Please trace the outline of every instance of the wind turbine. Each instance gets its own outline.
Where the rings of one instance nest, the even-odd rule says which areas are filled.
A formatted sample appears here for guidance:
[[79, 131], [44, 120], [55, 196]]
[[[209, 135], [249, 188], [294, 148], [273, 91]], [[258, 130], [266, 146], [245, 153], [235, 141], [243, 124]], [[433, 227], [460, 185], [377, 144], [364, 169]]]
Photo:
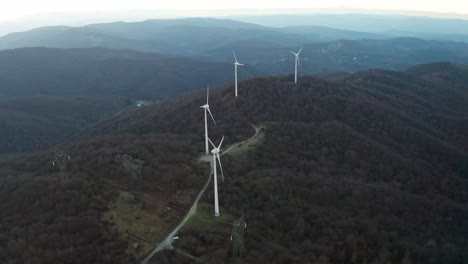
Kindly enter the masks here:
[[236, 55], [234, 51], [233, 50], [233, 54], [235, 59], [234, 66], [235, 64], [235, 97], [239, 96], [238, 95], [238, 77], [237, 70], [238, 66], [244, 66], [244, 64], [239, 63], [236, 57]]
[[216, 125], [216, 123], [212, 114], [209, 107], [209, 87], [207, 87], [207, 97], [206, 104], [202, 106], [199, 107], [203, 109], [204, 109], [204, 113], [205, 129], [205, 154], [208, 155], [209, 155], [209, 148], [208, 143], [209, 139], [208, 136], [207, 111], [209, 113], [215, 125]]
[[224, 182], [224, 177], [221, 163], [220, 158], [220, 149], [222, 145], [224, 138], [224, 136], [223, 136], [220, 143], [218, 147], [215, 146], [211, 140], [209, 140], [213, 148], [211, 152], [213, 155], [213, 161], [212, 165], [213, 167], [214, 187], [214, 214], [216, 218], [220, 215], [219, 210], [218, 194], [217, 175], [217, 167], [216, 162], [218, 161], [220, 168], [221, 173], [223, 182]]
[[291, 53], [295, 55], [295, 82], [297, 85], [298, 66], [300, 66], [300, 61], [299, 56], [302, 50], [302, 48], [296, 53], [292, 51], [290, 51]]

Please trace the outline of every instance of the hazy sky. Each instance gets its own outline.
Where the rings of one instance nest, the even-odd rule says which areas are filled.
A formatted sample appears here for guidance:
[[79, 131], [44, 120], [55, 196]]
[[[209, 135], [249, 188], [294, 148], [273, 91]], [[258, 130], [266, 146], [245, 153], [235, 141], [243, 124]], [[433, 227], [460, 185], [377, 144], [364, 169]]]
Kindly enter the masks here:
[[[15, 0], [2, 0], [0, 7], [0, 20], [7, 20], [16, 19], [27, 16], [53, 12], [73, 11], [78, 12], [139, 10], [151, 10], [172, 9], [176, 10], [242, 9], [265, 9], [286, 8], [290, 9], [305, 8], [337, 8], [344, 9], [348, 8], [357, 9], [408, 10], [433, 12], [456, 13], [461, 13], [468, 14], [468, 0], [367, 0], [282, 0], [278, 1], [268, 0], [233, 0], [231, 1], [221, 0], [113, 0]], [[225, 13], [219, 15], [230, 15], [229, 11]], [[188, 11], [186, 15], [191, 15]]]

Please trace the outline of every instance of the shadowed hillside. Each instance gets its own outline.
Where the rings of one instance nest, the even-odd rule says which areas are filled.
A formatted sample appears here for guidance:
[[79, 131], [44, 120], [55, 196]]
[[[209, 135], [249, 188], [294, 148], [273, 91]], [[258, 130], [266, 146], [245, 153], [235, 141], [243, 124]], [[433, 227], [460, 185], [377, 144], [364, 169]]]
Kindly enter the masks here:
[[[168, 57], [161, 55], [144, 53], [127, 50], [112, 50], [99, 48], [79, 49], [26, 48], [13, 50], [0, 51], [0, 96], [63, 95], [108, 96], [116, 95], [137, 99], [149, 98], [154, 99], [161, 99], [203, 88], [209, 83], [213, 85], [219, 85], [233, 81], [233, 66], [229, 63], [214, 63], [201, 60], [178, 57]], [[239, 71], [240, 79], [252, 76], [251, 68], [246, 67]]]
[[466, 89], [466, 85], [468, 82], [468, 66], [460, 64], [455, 64], [443, 62], [444, 63], [438, 63], [422, 65], [418, 65], [410, 68], [408, 71], [413, 74], [418, 75], [428, 80], [433, 81], [440, 81], [444, 83], [448, 83], [454, 86], [460, 86]]
[[[468, 114], [467, 89], [441, 80], [436, 82], [420, 77], [426, 75], [421, 70], [417, 73], [375, 70], [343, 76], [333, 81], [307, 77], [301, 78], [299, 85], [293, 85], [291, 76], [250, 79], [239, 84], [239, 97], [234, 100], [232, 85], [211, 90], [210, 105], [218, 126], [210, 126], [210, 137], [216, 142], [225, 134], [225, 146], [248, 138], [254, 133], [249, 123], [264, 127], [262, 141], [245, 152], [222, 157], [226, 182], [219, 185], [222, 214], [245, 215], [248, 223], [245, 236], [247, 263], [463, 263], [467, 261], [468, 209], [468, 141], [467, 134]], [[188, 209], [188, 203], [183, 197], [193, 197], [208, 176], [209, 168], [194, 161], [203, 151], [203, 113], [199, 106], [205, 103], [205, 92], [197, 92], [119, 115], [87, 130], [77, 139], [60, 147], [72, 154], [68, 172], [83, 190], [92, 190], [88, 197], [99, 214], [117, 212], [113, 218], [96, 225], [99, 236], [119, 235], [114, 244], [96, 245], [97, 251], [109, 254], [130, 248], [133, 256], [143, 256], [147, 247], [155, 246], [158, 241], [144, 242], [148, 234], [131, 235], [120, 229], [118, 204], [124, 192], [134, 194], [138, 210], [133, 221], [144, 224], [146, 215], [153, 212], [160, 217], [162, 230], [169, 222], [174, 226]], [[183, 229], [173, 246], [187, 254], [170, 251], [159, 252], [152, 263], [195, 263], [188, 255], [203, 263], [237, 263], [241, 261], [231, 256], [230, 222], [216, 225], [198, 225]], [[6, 175], [32, 175], [46, 184], [56, 186], [53, 170], [46, 165], [51, 154], [43, 154], [2, 161], [3, 194], [17, 191], [19, 178]], [[0, 245], [19, 234], [23, 237], [32, 232], [26, 228], [28, 221], [14, 221], [20, 211], [31, 207], [25, 204], [18, 208], [12, 207], [12, 201], [3, 196], [1, 213], [11, 215], [6, 221], [2, 214]], [[52, 251], [50, 260], [61, 260], [55, 244], [38, 244], [26, 255], [22, 254], [22, 242], [16, 241], [0, 252], [0, 259], [25, 261], [46, 251]], [[29, 217], [36, 219], [47, 212], [54, 214], [47, 204], [37, 204], [38, 210], [31, 211]], [[60, 233], [64, 231], [48, 218], [41, 217], [41, 224]], [[212, 193], [210, 187], [202, 201], [212, 205]], [[87, 263], [103, 263], [97, 256]], [[137, 241], [145, 250], [131, 247]], [[159, 227], [153, 224], [142, 228], [149, 230]], [[38, 241], [32, 235], [26, 243]], [[154, 195], [163, 205], [155, 205]], [[123, 156], [127, 157], [127, 163], [121, 162]], [[85, 220], [79, 213], [75, 218]], [[117, 255], [109, 255], [109, 262]], [[168, 214], [166, 207], [172, 208]]]
[[0, 153], [11, 152], [22, 152], [47, 149], [61, 142], [67, 138], [78, 133], [84, 128], [89, 125], [111, 116], [117, 113], [129, 105], [129, 100], [122, 97], [107, 97], [103, 98], [95, 97], [61, 97], [36, 96], [32, 97], [26, 97], [4, 100], [0, 100]]

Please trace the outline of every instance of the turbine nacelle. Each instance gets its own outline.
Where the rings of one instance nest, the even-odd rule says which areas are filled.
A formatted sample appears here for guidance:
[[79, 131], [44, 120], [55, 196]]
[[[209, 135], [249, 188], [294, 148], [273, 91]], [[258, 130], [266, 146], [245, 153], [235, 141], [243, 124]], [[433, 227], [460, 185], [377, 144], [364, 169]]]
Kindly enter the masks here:
[[[213, 166], [216, 166], [216, 160], [217, 160], [219, 165], [223, 182], [224, 182], [224, 176], [222, 167], [220, 157], [220, 149], [223, 143], [224, 139], [224, 134], [220, 142], [220, 144], [216, 147], [213, 142], [209, 139], [210, 144], [214, 147], [213, 148], [211, 152], [213, 155]], [[215, 175], [216, 177], [216, 174]]]
[[208, 113], [209, 115], [213, 121], [213, 122], [216, 126], [216, 121], [215, 121], [213, 116], [210, 110], [209, 101], [209, 87], [207, 87], [207, 93], [206, 100], [206, 104], [205, 104], [199, 107], [204, 110], [205, 134], [205, 154], [208, 155], [209, 155], [209, 148], [208, 139], [209, 141], [208, 134], [208, 122], [207, 117]]
[[220, 149], [219, 148], [215, 148], [213, 149], [212, 149], [211, 153], [216, 155], [220, 153]]
[[294, 82], [297, 83], [298, 67], [302, 66], [300, 64], [300, 58], [299, 56], [302, 50], [302, 47], [297, 53], [292, 51], [290, 51], [295, 57], [295, 78]]
[[216, 147], [213, 142], [209, 139], [209, 141], [213, 147], [212, 153], [214, 154], [216, 154], [214, 153], [219, 154], [221, 146], [222, 146], [224, 139], [224, 134], [220, 142], [220, 144]]
[[209, 140], [210, 143], [213, 147], [212, 151], [211, 151], [213, 159], [211, 164], [212, 166], [214, 193], [214, 214], [217, 218], [220, 215], [219, 210], [218, 194], [217, 167], [217, 162], [219, 165], [219, 167], [221, 174], [223, 182], [224, 182], [224, 176], [220, 158], [220, 149], [222, 145], [224, 138], [224, 136], [223, 136], [219, 145], [215, 146], [211, 140]]
[[244, 66], [244, 64], [239, 63], [236, 56], [235, 52], [233, 50], [233, 55], [235, 60], [234, 65], [239, 66]]
[[[201, 108], [208, 112], [212, 119], [215, 125], [216, 125], [216, 121], [215, 121], [213, 116], [210, 110], [209, 101], [209, 86], [207, 89], [207, 95], [206, 104], [202, 106], [199, 107]], [[205, 139], [208, 140], [208, 139], [209, 138]], [[208, 143], [207, 141], [206, 144]]]
[[292, 51], [289, 51], [297, 57], [299, 56], [302, 50], [302, 48], [296, 53]]

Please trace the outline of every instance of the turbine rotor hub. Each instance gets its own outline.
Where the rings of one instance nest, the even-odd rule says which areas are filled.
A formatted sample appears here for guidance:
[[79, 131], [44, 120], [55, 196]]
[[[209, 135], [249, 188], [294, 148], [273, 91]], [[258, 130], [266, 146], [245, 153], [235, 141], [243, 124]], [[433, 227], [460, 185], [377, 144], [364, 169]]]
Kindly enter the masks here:
[[210, 152], [213, 154], [217, 154], [221, 151], [220, 150], [219, 148], [215, 148]]

